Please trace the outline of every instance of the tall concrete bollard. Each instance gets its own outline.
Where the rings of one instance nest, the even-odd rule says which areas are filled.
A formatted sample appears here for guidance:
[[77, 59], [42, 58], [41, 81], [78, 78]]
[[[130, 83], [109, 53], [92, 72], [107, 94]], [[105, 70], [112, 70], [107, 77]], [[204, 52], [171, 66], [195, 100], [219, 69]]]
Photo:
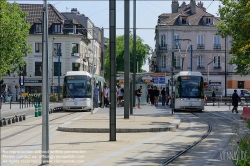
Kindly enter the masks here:
[[41, 116], [42, 114], [42, 105], [40, 104], [38, 104], [38, 116]]

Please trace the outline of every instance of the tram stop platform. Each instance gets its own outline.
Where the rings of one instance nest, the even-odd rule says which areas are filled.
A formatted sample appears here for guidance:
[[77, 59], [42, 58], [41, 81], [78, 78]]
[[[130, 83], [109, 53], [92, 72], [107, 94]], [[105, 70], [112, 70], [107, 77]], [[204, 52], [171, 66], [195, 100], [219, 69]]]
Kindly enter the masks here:
[[[160, 106], [142, 105], [141, 109], [133, 108], [133, 114], [130, 114], [128, 119], [124, 119], [124, 107], [116, 107], [116, 133], [127, 133], [148, 132], [152, 132], [171, 131], [177, 129], [181, 121], [178, 115], [172, 114], [171, 109], [167, 106]], [[110, 125], [109, 108], [96, 108], [93, 112], [93, 114], [89, 113], [78, 117], [57, 127], [59, 131], [70, 132], [96, 133], [110, 133]]]

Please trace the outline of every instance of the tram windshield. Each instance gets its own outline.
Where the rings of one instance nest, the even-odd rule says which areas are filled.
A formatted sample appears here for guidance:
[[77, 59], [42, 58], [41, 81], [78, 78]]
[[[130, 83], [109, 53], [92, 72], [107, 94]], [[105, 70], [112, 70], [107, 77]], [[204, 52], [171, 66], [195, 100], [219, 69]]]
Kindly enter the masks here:
[[204, 84], [203, 77], [199, 76], [179, 76], [176, 81], [176, 97], [179, 98], [204, 98]]
[[63, 98], [91, 98], [92, 87], [91, 84], [91, 79], [89, 76], [83, 75], [77, 75], [75, 76], [65, 76], [64, 80], [63, 91]]

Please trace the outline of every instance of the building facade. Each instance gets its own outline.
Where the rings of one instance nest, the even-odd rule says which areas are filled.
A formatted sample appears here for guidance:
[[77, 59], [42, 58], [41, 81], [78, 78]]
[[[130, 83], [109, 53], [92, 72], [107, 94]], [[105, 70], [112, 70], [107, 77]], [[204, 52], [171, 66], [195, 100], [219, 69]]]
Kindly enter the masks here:
[[[49, 73], [49, 81], [51, 88], [50, 93], [57, 93], [59, 88], [58, 87], [62, 87], [64, 77], [67, 71], [88, 71], [94, 74], [100, 75], [100, 46], [100, 41], [96, 42], [89, 34], [93, 34], [93, 32], [88, 32], [87, 28], [80, 22], [73, 18], [69, 19], [63, 15], [52, 5], [48, 3], [48, 31]], [[31, 25], [29, 37], [28, 38], [28, 42], [31, 46], [31, 53], [28, 53], [24, 58], [26, 65], [21, 69], [22, 73], [11, 73], [7, 76], [3, 77], [4, 82], [15, 97], [19, 92], [34, 93], [42, 93], [42, 16], [43, 4], [19, 4], [22, 10], [28, 13], [26, 19]], [[24, 78], [24, 86], [20, 88], [19, 80], [21, 76]], [[18, 87], [18, 89], [14, 88]]]
[[166, 73], [167, 79], [171, 77], [172, 63], [172, 51], [174, 51], [173, 67], [174, 74], [175, 74], [182, 70], [187, 71], [200, 71], [203, 75], [206, 82], [220, 90], [225, 89], [225, 80], [227, 83], [227, 88], [239, 88], [244, 84], [243, 88], [250, 89], [250, 77], [248, 76], [241, 77], [240, 75], [235, 75], [235, 65], [229, 65], [228, 62], [232, 56], [228, 52], [231, 47], [230, 45], [231, 37], [224, 37], [217, 35], [217, 30], [216, 26], [220, 21], [220, 19], [209, 13], [204, 9], [202, 1], [197, 4], [195, 0], [190, 0], [190, 5], [183, 2], [180, 6], [178, 0], [172, 0], [172, 13], [164, 13], [159, 16], [155, 32], [156, 46], [155, 44], [156, 56], [156, 71]]

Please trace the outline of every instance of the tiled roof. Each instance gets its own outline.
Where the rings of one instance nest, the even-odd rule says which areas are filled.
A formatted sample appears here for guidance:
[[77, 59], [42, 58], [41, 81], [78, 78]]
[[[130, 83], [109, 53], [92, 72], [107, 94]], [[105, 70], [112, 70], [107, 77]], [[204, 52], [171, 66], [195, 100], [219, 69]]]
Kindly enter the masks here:
[[180, 16], [184, 16], [187, 17], [189, 25], [205, 25], [202, 20], [202, 18], [208, 16], [213, 17], [213, 21], [214, 25], [218, 24], [220, 22], [219, 18], [215, 17], [211, 14], [207, 12], [201, 8], [196, 5], [196, 12], [195, 14], [191, 14], [191, 11], [190, 4], [188, 4], [181, 8], [179, 6], [179, 10], [178, 13], [164, 13], [158, 16], [158, 26], [159, 24], [162, 25], [166, 24], [169, 25], [181, 25], [179, 22], [179, 18]]
[[[42, 21], [43, 4], [19, 4], [21, 9], [26, 12], [28, 13], [26, 19], [32, 26], [35, 23], [41, 23]], [[49, 4], [48, 5], [48, 26], [49, 28], [52, 24], [53, 23], [62, 23], [62, 20], [65, 20], [65, 18], [53, 5]]]

